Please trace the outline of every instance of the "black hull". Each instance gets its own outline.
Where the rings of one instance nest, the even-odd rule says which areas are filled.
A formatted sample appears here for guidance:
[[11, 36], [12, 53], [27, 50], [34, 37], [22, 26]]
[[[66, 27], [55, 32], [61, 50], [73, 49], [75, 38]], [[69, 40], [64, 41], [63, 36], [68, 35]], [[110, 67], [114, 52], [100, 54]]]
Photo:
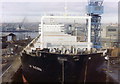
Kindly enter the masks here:
[[[22, 64], [22, 68], [23, 74], [26, 79], [29, 83], [33, 82], [50, 83], [50, 82], [55, 83], [61, 83], [63, 81], [67, 83], [78, 83], [86, 81], [90, 82], [91, 81], [91, 77], [94, 78], [92, 74], [99, 73], [99, 68], [102, 64], [104, 60], [104, 57], [100, 54], [96, 54], [78, 55], [63, 55], [59, 54], [45, 53], [41, 53], [41, 56], [33, 56], [23, 53], [21, 58]], [[60, 60], [65, 60], [67, 61], [62, 61]], [[91, 58], [91, 59], [88, 58], [92, 57]]]

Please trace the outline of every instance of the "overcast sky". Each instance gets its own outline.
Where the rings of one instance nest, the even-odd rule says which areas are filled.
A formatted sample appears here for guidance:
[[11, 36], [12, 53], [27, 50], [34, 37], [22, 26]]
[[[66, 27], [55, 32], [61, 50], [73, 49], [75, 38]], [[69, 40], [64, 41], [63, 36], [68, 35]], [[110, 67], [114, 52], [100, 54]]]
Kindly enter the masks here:
[[[17, 22], [22, 21], [23, 18], [26, 17], [28, 22], [35, 21], [40, 21], [40, 18], [41, 14], [49, 12], [64, 12], [64, 4], [65, 6], [64, 0], [50, 0], [48, 3], [48, 0], [5, 0], [1, 0], [0, 6], [1, 6], [2, 11], [0, 11], [0, 14], [2, 18], [3, 23], [4, 22]], [[102, 23], [116, 23], [118, 20], [118, 1], [120, 0], [104, 0], [104, 14], [102, 16]], [[87, 0], [68, 0], [67, 3], [67, 11], [73, 13], [73, 12], [77, 13], [81, 15], [85, 15], [86, 11], [85, 8], [87, 4]]]

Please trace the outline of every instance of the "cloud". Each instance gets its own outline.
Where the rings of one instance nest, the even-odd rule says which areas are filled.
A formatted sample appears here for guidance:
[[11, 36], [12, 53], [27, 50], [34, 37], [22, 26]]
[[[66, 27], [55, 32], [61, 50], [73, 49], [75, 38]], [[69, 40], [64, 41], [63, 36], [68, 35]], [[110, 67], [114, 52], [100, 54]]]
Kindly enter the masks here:
[[[43, 13], [50, 12], [64, 12], [64, 7], [65, 3], [63, 2], [3, 2], [2, 5], [2, 13], [5, 20], [3, 21], [20, 21], [21, 19], [22, 18], [26, 16], [30, 18], [28, 19], [32, 21], [34, 20], [32, 19], [33, 17], [35, 21], [35, 18], [37, 22], [37, 18], [35, 17], [38, 17], [42, 15]], [[113, 19], [113, 16], [115, 16], [115, 18], [117, 18], [117, 10], [118, 12], [117, 2], [104, 2], [104, 14], [102, 15], [103, 17], [102, 16], [103, 20], [101, 21], [106, 22], [115, 22], [117, 19]], [[85, 8], [87, 4], [86, 2], [67, 2], [67, 6], [68, 12], [76, 12], [83, 15], [83, 13], [84, 15], [86, 11]], [[81, 1], [83, 0], [78, 0]], [[112, 1], [114, 0], [109, 0]], [[109, 15], [109, 19], [108, 17]], [[16, 19], [17, 18], [19, 19]]]
[[[38, 15], [44, 12], [48, 12], [57, 11], [64, 12], [64, 2], [57, 3], [53, 2], [55, 3], [50, 2], [52, 3], [45, 2], [47, 3], [43, 2], [35, 3], [37, 2], [32, 3], [28, 2], [30, 3], [26, 2], [23, 3], [19, 2], [21, 3], [15, 2], [17, 3], [8, 2], [10, 3], [6, 2], [8, 3], [3, 3], [3, 15], [7, 15], [5, 16], [9, 15], [13, 16], [11, 15], [30, 15], [35, 16], [33, 15]], [[67, 7], [68, 11], [73, 12], [79, 12], [84, 10], [85, 8], [82, 4], [84, 3], [68, 3]]]

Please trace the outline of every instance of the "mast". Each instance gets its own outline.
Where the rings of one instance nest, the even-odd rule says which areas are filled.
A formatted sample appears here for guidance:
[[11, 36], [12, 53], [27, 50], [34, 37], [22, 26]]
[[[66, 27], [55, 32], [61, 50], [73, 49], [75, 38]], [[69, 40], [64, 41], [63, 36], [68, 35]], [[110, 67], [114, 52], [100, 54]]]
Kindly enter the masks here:
[[65, 0], [64, 4], [65, 2], [64, 8], [65, 16], [67, 16], [67, 0]]

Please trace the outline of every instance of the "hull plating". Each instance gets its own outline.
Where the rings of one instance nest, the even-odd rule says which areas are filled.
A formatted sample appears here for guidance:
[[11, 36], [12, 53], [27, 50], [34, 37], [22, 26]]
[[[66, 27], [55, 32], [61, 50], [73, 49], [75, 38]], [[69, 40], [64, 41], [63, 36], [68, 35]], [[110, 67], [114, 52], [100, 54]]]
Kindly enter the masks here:
[[[78, 83], [86, 81], [84, 80], [88, 81], [93, 76], [90, 74], [97, 73], [99, 70], [99, 68], [102, 64], [104, 60], [101, 54], [95, 54], [79, 55], [65, 55], [49, 53], [41, 53], [41, 56], [33, 56], [23, 53], [21, 58], [22, 64], [23, 75], [24, 75], [28, 82], [34, 82], [51, 83], [49, 82], [56, 83], [67, 82]], [[87, 74], [87, 78], [86, 76]]]

